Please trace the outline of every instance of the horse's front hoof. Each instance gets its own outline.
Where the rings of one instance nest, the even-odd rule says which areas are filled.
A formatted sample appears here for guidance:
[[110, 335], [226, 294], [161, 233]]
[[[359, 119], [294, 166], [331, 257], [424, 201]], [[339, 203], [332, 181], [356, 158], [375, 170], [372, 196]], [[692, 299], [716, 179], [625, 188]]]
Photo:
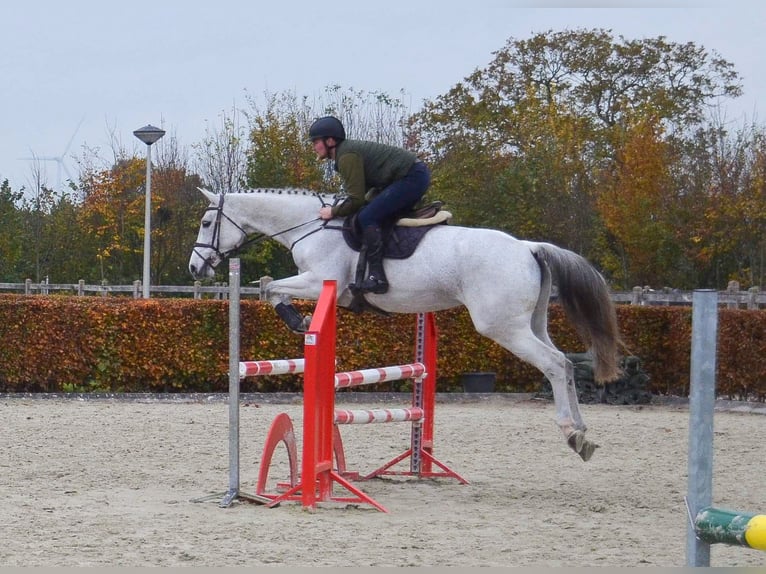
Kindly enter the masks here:
[[312, 315], [308, 315], [304, 317], [299, 323], [288, 327], [292, 333], [303, 336], [310, 328], [311, 321], [312, 319]]
[[302, 335], [308, 330], [311, 320], [311, 315], [305, 316], [301, 315], [299, 311], [291, 304], [280, 303], [279, 302], [275, 307], [276, 312], [290, 330], [294, 333]]
[[584, 431], [577, 430], [570, 434], [567, 440], [568, 445], [577, 453], [580, 455], [583, 461], [588, 461], [599, 446], [599, 445], [588, 440], [585, 436]]

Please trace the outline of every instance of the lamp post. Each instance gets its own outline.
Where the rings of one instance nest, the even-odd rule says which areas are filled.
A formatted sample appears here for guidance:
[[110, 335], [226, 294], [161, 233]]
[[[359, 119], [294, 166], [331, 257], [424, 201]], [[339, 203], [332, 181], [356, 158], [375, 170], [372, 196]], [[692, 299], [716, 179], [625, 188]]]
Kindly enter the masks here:
[[165, 135], [165, 131], [149, 124], [132, 132], [135, 136], [147, 145], [146, 162], [145, 210], [144, 237], [143, 264], [143, 279], [142, 284], [143, 298], [150, 299], [150, 260], [151, 238], [151, 145], [157, 141]]

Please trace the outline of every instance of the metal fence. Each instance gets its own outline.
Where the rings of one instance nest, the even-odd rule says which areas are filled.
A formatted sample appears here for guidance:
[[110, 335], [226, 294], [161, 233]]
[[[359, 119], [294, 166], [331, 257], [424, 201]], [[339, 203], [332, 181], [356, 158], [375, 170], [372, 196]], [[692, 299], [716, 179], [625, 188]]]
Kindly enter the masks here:
[[[0, 283], [0, 292], [14, 292], [29, 295], [42, 295], [57, 294], [84, 296], [88, 295], [105, 296], [116, 295], [131, 296], [136, 299], [142, 298], [142, 284], [140, 280], [135, 281], [130, 285], [111, 285], [105, 282], [98, 284], [87, 284], [82, 280], [75, 284], [67, 283], [58, 284], [46, 282], [36, 283], [28, 279], [23, 283]], [[635, 287], [630, 291], [612, 291], [612, 300], [618, 304], [662, 306], [692, 306], [693, 291], [684, 291], [668, 288], [656, 290], [645, 287]], [[226, 282], [204, 285], [197, 280], [190, 286], [174, 286], [154, 285], [150, 286], [150, 294], [158, 296], [227, 299], [229, 290]], [[737, 282], [731, 281], [725, 291], [719, 291], [718, 303], [720, 307], [746, 309], [766, 309], [766, 293], [756, 286], [743, 291]], [[241, 295], [262, 299], [264, 287], [273, 279], [267, 276], [240, 288]], [[555, 286], [552, 295], [554, 301], [557, 297]]]

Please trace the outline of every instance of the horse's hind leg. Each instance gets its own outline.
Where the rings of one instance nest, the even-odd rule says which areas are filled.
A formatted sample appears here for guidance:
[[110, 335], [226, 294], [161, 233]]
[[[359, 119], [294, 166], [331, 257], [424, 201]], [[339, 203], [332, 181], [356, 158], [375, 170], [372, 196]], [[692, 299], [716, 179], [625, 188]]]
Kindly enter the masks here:
[[585, 436], [586, 428], [579, 409], [575, 386], [573, 365], [560, 350], [547, 344], [535, 335], [529, 327], [514, 329], [507, 325], [504, 332], [499, 334], [492, 329], [481, 329], [482, 334], [490, 337], [520, 358], [536, 367], [547, 377], [551, 384], [556, 412], [556, 421], [570, 447], [585, 461], [589, 460], [598, 445], [588, 440]]
[[562, 352], [541, 343], [540, 349], [544, 349], [551, 355], [543, 360], [530, 357], [525, 359], [543, 372], [550, 382], [553, 393], [556, 412], [556, 421], [567, 441], [568, 445], [586, 461], [590, 459], [598, 445], [588, 440], [585, 436], [586, 427], [580, 411], [576, 391], [573, 365]]
[[[574, 377], [574, 368], [572, 363], [562, 353], [565, 363], [564, 397], [561, 402], [569, 405], [571, 419], [573, 423], [573, 431], [565, 427], [561, 427], [564, 434], [570, 447], [581, 456], [584, 461], [589, 460], [598, 445], [585, 438], [585, 432], [587, 428], [583, 420], [580, 412]], [[550, 379], [554, 393], [554, 402], [559, 403], [556, 399], [556, 388], [561, 393], [561, 385], [554, 385], [552, 379]], [[557, 405], [557, 414], [559, 408]]]
[[580, 411], [575, 385], [573, 365], [561, 351], [550, 347], [535, 339], [539, 344], [531, 355], [522, 356], [516, 347], [512, 351], [521, 358], [534, 365], [543, 372], [550, 382], [553, 393], [556, 412], [556, 421], [567, 441], [568, 445], [586, 461], [590, 459], [598, 445], [588, 440], [585, 436], [586, 427]]
[[579, 402], [576, 389], [576, 384], [574, 376], [574, 368], [571, 362], [567, 358], [566, 365], [566, 390], [568, 398], [572, 411], [572, 417], [575, 423], [575, 427], [584, 432], [587, 428], [582, 418], [579, 407]]
[[[564, 357], [565, 360], [564, 367], [566, 373], [565, 386], [567, 401], [570, 407], [571, 417], [574, 422], [574, 427], [579, 430], [585, 431], [587, 428], [583, 420], [580, 412], [578, 399], [577, 395], [572, 363]], [[548, 336], [547, 330], [544, 329], [540, 332], [535, 332], [535, 335], [547, 344], [551, 348], [558, 352], [550, 340]], [[551, 380], [552, 387], [554, 387], [554, 395], [558, 388], [560, 393], [560, 387], [554, 386]]]
[[[548, 333], [548, 311], [552, 280], [550, 271], [547, 265], [541, 265], [541, 287], [537, 302], [532, 315], [531, 326], [534, 335], [547, 346], [558, 352]], [[567, 398], [575, 428], [584, 432], [587, 428], [580, 414], [572, 363], [565, 359], [564, 366], [567, 378], [565, 383]]]

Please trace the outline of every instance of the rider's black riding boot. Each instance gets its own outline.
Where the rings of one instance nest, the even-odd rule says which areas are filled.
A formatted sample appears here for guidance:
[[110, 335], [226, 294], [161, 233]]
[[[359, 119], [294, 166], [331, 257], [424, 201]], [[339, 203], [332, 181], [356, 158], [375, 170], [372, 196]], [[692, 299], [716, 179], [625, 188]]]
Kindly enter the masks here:
[[364, 292], [371, 292], [377, 294], [382, 294], [387, 292], [389, 286], [383, 268], [383, 256], [384, 248], [381, 227], [376, 225], [371, 225], [363, 229], [363, 241], [366, 247], [367, 251], [368, 274], [359, 286], [359, 289]]

